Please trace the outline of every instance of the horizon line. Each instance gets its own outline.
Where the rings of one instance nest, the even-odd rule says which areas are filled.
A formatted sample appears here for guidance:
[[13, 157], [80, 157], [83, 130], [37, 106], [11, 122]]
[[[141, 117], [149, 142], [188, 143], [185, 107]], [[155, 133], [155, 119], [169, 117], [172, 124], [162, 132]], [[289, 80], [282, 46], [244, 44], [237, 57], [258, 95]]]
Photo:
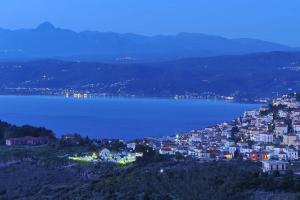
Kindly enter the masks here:
[[36, 30], [42, 26], [45, 25], [52, 28], [57, 29], [69, 31], [71, 31], [78, 34], [86, 32], [108, 33], [123, 35], [132, 35], [148, 37], [153, 37], [174, 36], [178, 36], [184, 34], [189, 34], [217, 37], [230, 40], [246, 39], [255, 40], [259, 41], [264, 42], [274, 43], [275, 44], [293, 48], [299, 48], [300, 46], [294, 45], [285, 44], [280, 42], [273, 41], [250, 37], [228, 37], [218, 34], [213, 34], [201, 32], [189, 32], [185, 31], [174, 33], [168, 33], [148, 34], [141, 33], [127, 32], [106, 31], [94, 30], [90, 29], [75, 30], [70, 28], [66, 28], [59, 26], [53, 25], [55, 24], [49, 21], [45, 21], [40, 23], [33, 27], [19, 28], [11, 29], [13, 28], [7, 28], [0, 26], [0, 29], [2, 29], [10, 31], [31, 30]]

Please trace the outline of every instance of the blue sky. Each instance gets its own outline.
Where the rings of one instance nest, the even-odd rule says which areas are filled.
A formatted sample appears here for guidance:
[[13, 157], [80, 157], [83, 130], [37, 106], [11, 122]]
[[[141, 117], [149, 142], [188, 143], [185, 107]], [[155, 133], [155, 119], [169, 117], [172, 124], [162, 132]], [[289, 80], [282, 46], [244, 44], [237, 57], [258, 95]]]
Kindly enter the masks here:
[[244, 37], [248, 37], [261, 39], [278, 42], [294, 46], [300, 46], [300, 0], [0, 0], [0, 27], [12, 29], [36, 27], [40, 22], [49, 21], [60, 27], [69, 28], [78, 31], [87, 30], [110, 31], [124, 33], [129, 32], [149, 35], [162, 34], [175, 34], [181, 32], [188, 32], [214, 34], [231, 38]]

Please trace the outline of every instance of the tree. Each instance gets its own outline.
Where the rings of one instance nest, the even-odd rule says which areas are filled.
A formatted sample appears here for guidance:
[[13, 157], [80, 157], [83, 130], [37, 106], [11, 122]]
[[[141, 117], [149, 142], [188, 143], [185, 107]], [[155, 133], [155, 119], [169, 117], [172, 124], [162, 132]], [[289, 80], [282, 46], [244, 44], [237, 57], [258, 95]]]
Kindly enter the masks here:
[[239, 128], [237, 126], [233, 126], [235, 127], [232, 127], [231, 132], [234, 134], [239, 132]]
[[12, 125], [8, 123], [1, 121], [0, 122], [0, 141], [2, 141], [9, 138], [15, 138], [27, 136], [38, 137], [42, 136], [46, 136], [54, 139], [55, 138], [55, 134], [52, 131], [42, 127], [35, 127], [27, 125], [23, 126], [18, 126]]
[[231, 132], [231, 137], [234, 141], [235, 143], [239, 141], [239, 138], [235, 135], [239, 132], [239, 128], [237, 126], [233, 126], [235, 127], [232, 127]]
[[180, 152], [176, 152], [175, 154], [175, 158], [178, 160], [184, 160], [185, 158]]
[[141, 144], [137, 144], [135, 148], [135, 152], [141, 153], [144, 155], [140, 158], [138, 159], [141, 161], [149, 161], [154, 159], [156, 155], [156, 151], [151, 147], [147, 145]]
[[300, 102], [300, 93], [296, 93], [295, 96], [296, 100]]
[[112, 151], [120, 151], [126, 148], [126, 144], [123, 142], [117, 139], [116, 140], [112, 140], [109, 144], [108, 149]]
[[234, 153], [234, 158], [239, 160], [243, 160], [243, 157], [239, 150], [237, 149]]
[[294, 175], [292, 170], [289, 170], [284, 176], [279, 183], [279, 188], [284, 189], [288, 189], [293, 187], [294, 185]]

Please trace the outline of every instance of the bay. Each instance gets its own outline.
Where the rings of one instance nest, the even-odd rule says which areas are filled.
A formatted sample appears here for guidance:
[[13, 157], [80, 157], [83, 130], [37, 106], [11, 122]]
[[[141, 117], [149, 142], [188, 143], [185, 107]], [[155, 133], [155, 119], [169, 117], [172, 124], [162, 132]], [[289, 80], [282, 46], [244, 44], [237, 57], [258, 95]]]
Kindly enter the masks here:
[[81, 99], [60, 97], [48, 96], [0, 96], [0, 119], [16, 125], [29, 125], [45, 127], [54, 131], [58, 137], [66, 133], [76, 133], [93, 138], [119, 138], [127, 140], [136, 138], [165, 136], [201, 128], [233, 119], [242, 115], [244, 111], [249, 110], [256, 109], [260, 106], [256, 104], [249, 104], [233, 103], [216, 100], [184, 100], [162, 99], [141, 99], [119, 98], [91, 98]]

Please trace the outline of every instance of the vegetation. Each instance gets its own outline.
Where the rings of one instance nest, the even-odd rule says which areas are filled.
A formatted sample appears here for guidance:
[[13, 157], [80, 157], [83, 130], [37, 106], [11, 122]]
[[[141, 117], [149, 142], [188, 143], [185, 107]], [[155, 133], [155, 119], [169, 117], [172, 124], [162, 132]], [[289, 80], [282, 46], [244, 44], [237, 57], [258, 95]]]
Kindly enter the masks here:
[[295, 94], [295, 96], [296, 100], [300, 102], [300, 93], [299, 92]]
[[241, 138], [236, 136], [236, 135], [239, 131], [239, 128], [237, 126], [233, 126], [231, 132], [231, 138], [236, 144], [240, 139]]
[[[261, 173], [260, 163], [249, 162], [240, 160], [240, 153], [236, 150], [235, 155], [236, 161], [225, 161], [199, 162], [187, 159], [179, 153], [174, 156], [161, 156], [149, 146], [141, 143], [136, 146], [136, 152], [142, 153], [143, 157], [138, 159], [135, 163], [125, 166], [103, 162], [94, 163], [73, 161], [68, 159], [72, 155], [82, 156], [91, 155], [104, 147], [114, 151], [124, 150], [125, 146], [120, 140], [107, 141], [97, 145], [88, 138], [83, 138], [77, 134], [70, 134], [53, 143], [39, 146], [0, 146], [0, 199], [111, 199], [164, 200], [225, 199], [256, 199], [277, 198], [300, 199], [300, 178], [289, 171], [286, 175], [281, 175], [277, 172], [271, 175]], [[29, 133], [33, 136], [40, 136], [53, 133], [45, 129], [30, 127], [16, 127], [1, 121], [1, 134], [10, 132], [18, 136]], [[239, 139], [236, 135], [239, 129], [235, 126], [231, 130], [233, 138]]]
[[121, 151], [125, 149], [126, 147], [126, 146], [122, 141], [115, 139], [117, 140], [113, 140], [109, 143], [105, 145], [103, 145], [109, 149], [109, 150], [114, 151]]
[[[201, 199], [248, 199], [259, 198], [265, 195], [280, 195], [284, 194], [292, 199], [299, 199], [300, 185], [300, 180], [290, 172], [285, 175], [279, 175], [277, 172], [272, 175], [261, 174], [259, 163], [241, 161], [223, 162], [213, 162], [201, 163], [193, 161], [174, 161], [169, 157], [160, 157], [160, 159], [151, 159], [151, 162], [140, 161], [134, 164], [125, 167], [110, 163], [84, 164], [79, 163], [68, 160], [63, 157], [68, 152], [77, 153], [89, 151], [83, 146], [77, 146], [60, 148], [46, 145], [37, 147], [1, 147], [0, 175], [1, 180], [5, 180], [5, 184], [0, 183], [0, 199], [58, 199], [142, 199], [182, 199], [186, 200]], [[8, 166], [1, 165], [4, 155], [14, 155], [14, 159], [23, 157], [32, 158], [17, 164], [12, 164]]]
[[26, 136], [31, 136], [36, 137], [43, 136], [47, 136], [51, 138], [55, 138], [55, 137], [54, 133], [50, 130], [43, 128], [40, 127], [38, 128], [27, 125], [19, 127], [14, 125], [12, 125], [6, 122], [0, 121], [0, 142], [3, 143], [6, 139], [10, 138], [14, 138]]

